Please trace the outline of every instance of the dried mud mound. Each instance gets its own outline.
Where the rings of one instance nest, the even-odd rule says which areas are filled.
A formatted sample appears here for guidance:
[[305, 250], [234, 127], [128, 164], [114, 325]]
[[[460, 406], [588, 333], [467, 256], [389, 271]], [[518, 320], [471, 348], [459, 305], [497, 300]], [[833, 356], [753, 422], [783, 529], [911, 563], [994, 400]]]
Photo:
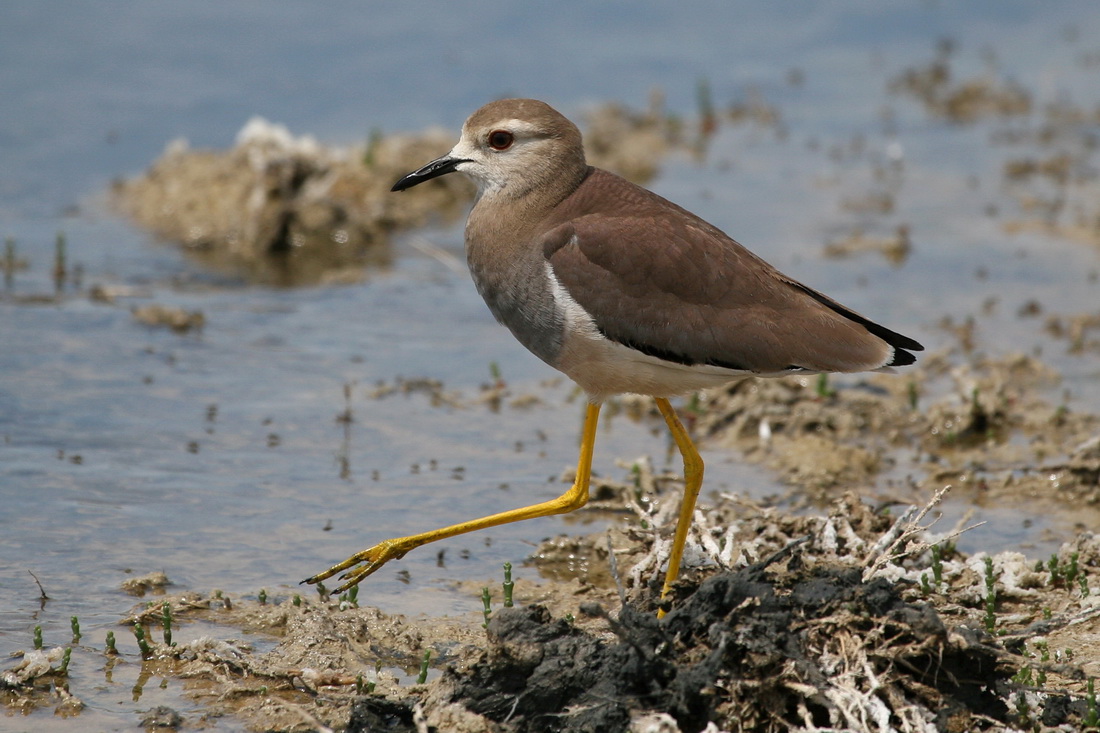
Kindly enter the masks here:
[[863, 583], [858, 568], [804, 568], [795, 549], [736, 572], [716, 575], [705, 581], [661, 622], [651, 611], [625, 605], [611, 626], [614, 637], [601, 637], [579, 629], [538, 606], [503, 611], [488, 625], [490, 648], [467, 672], [448, 671], [442, 682], [442, 697], [498, 724], [503, 732], [624, 730], [653, 710], [672, 717], [681, 731], [701, 731], [712, 721], [725, 730], [782, 731], [801, 726], [864, 728], [871, 719], [891, 720], [902, 729], [924, 729], [931, 710], [938, 729], [968, 729], [980, 719], [1005, 722], [1009, 711], [993, 686], [1010, 675], [997, 671], [997, 656], [982, 646], [978, 632], [948, 629], [931, 605], [904, 601], [895, 586], [882, 578]]
[[281, 281], [285, 284], [337, 278], [343, 269], [386, 263], [389, 256], [384, 246], [393, 231], [457, 218], [474, 191], [470, 183], [456, 176], [432, 182], [415, 201], [393, 195], [389, 190], [394, 180], [448, 149], [451, 136], [441, 130], [414, 136], [394, 136], [375, 140], [363, 147], [345, 149], [325, 148], [308, 136], [293, 137], [286, 128], [257, 118], [249, 122], [239, 133], [234, 147], [226, 151], [192, 150], [185, 141], [174, 141], [143, 175], [114, 184], [113, 199], [119, 210], [160, 238], [181, 244], [211, 265], [241, 271], [255, 279]]

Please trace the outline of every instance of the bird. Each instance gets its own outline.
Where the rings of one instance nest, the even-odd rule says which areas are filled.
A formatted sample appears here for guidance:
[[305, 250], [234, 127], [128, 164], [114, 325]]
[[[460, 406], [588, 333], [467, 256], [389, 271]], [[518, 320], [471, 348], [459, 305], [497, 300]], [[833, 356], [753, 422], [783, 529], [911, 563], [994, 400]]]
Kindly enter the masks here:
[[680, 568], [704, 471], [703, 461], [669, 399], [751, 377], [885, 370], [912, 364], [921, 343], [880, 325], [782, 273], [716, 227], [657, 194], [586, 162], [581, 131], [547, 103], [532, 99], [502, 99], [485, 104], [465, 121], [457, 144], [447, 154], [400, 178], [391, 189], [401, 192], [455, 171], [473, 180], [478, 190], [465, 227], [465, 253], [474, 284], [493, 315], [532, 353], [573, 380], [588, 396], [575, 478], [570, 488], [554, 499], [417, 534], [385, 540], [302, 582], [317, 583], [341, 572], [339, 592], [352, 587], [390, 561], [424, 544], [506, 523], [571, 512], [587, 504], [599, 412], [605, 399], [627, 393], [652, 396], [681, 455], [684, 468], [684, 490], [662, 585], [658, 615], [663, 615]]

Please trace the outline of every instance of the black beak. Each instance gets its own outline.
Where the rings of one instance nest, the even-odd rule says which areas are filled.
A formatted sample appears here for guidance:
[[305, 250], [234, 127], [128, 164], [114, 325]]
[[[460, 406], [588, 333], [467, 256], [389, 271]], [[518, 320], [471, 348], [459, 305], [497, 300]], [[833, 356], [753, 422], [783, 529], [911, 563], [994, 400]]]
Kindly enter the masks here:
[[404, 176], [393, 185], [390, 191], [402, 191], [417, 185], [423, 182], [452, 172], [456, 170], [456, 166], [469, 160], [444, 156], [430, 162], [419, 169]]

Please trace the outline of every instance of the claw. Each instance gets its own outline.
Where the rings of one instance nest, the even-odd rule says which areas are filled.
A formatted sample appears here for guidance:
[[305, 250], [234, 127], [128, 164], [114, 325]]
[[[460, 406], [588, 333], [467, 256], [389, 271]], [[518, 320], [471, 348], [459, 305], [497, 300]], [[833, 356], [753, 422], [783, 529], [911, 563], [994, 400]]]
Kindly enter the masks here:
[[342, 572], [338, 580], [343, 581], [333, 592], [341, 593], [351, 588], [382, 567], [389, 560], [402, 558], [410, 548], [399, 540], [387, 540], [358, 553], [320, 573], [306, 579], [301, 583], [314, 584]]

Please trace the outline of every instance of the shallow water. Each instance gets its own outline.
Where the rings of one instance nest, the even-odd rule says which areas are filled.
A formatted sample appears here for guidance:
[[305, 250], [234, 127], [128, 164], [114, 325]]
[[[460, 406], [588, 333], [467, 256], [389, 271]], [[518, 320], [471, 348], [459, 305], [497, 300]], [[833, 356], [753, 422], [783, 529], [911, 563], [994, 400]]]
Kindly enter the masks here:
[[[227, 146], [250, 115], [260, 114], [333, 144], [359, 140], [371, 130], [396, 131], [443, 125], [454, 131], [469, 112], [492, 97], [512, 93], [545, 98], [573, 117], [607, 99], [643, 107], [652, 88], [663, 89], [670, 110], [690, 119], [701, 78], [721, 106], [756, 91], [782, 113], [782, 127], [723, 126], [702, 161], [680, 154], [665, 159], [652, 188], [708, 218], [790, 274], [938, 350], [951, 342], [939, 321], [977, 318], [976, 348], [994, 355], [1034, 351], [1062, 372], [1072, 408], [1100, 412], [1100, 361], [1094, 352], [1075, 357], [1043, 331], [1043, 318], [1017, 318], [1019, 307], [1035, 299], [1047, 314], [1079, 314], [1100, 304], [1100, 247], [1040, 233], [1009, 235], [987, 208], [1011, 211], [1002, 164], [1035, 149], [990, 144], [994, 131], [1038, 123], [1043, 104], [1062, 100], [1094, 109], [1100, 9], [1084, 0], [1046, 7], [1022, 3], [814, 4], [793, 20], [780, 6], [726, 4], [599, 6], [574, 2], [545, 15], [525, 6], [405, 4], [363, 10], [352, 2], [313, 7], [248, 3], [167, 6], [128, 2], [68, 7], [63, 14], [33, 3], [8, 6], [0, 34], [0, 237], [11, 237], [29, 267], [15, 273], [0, 302], [0, 652], [26, 647], [38, 623], [49, 645], [68, 641], [70, 616], [79, 616], [87, 644], [101, 648], [105, 631], [115, 629], [124, 651], [135, 646], [115, 623], [136, 600], [117, 590], [127, 575], [163, 569], [177, 587], [288, 596], [296, 581], [378, 540], [556, 496], [574, 455], [583, 406], [566, 385], [494, 323], [467, 279], [398, 240], [394, 265], [354, 286], [277, 290], [211, 272], [113, 217], [101, 203], [110, 179], [139, 172], [177, 135], [197, 145]], [[495, 577], [504, 560], [518, 564], [539, 540], [592, 520], [565, 517], [502, 527], [417, 551], [365, 582], [359, 600], [398, 612], [461, 613], [479, 610], [481, 601], [450, 591], [452, 580]], [[954, 39], [953, 71], [1010, 78], [1033, 93], [1036, 111], [1026, 118], [961, 125], [930, 117], [914, 100], [885, 92], [890, 78], [932, 59], [939, 39]], [[1060, 542], [1071, 518], [1032, 522], [1027, 507], [979, 507], [976, 517], [992, 523], [968, 538], [974, 550]], [[616, 459], [667, 455], [664, 433], [617, 416], [598, 435], [596, 469], [617, 477]], [[872, 253], [841, 260], [824, 257], [824, 245], [862, 223], [870, 233], [890, 232], [899, 222], [910, 225], [914, 251], [899, 267]], [[132, 680], [92, 690], [95, 673], [72, 690], [90, 704], [80, 725], [132, 729], [152, 701], [129, 702]], [[777, 493], [776, 480], [761, 468], [708, 452], [708, 489]], [[152, 301], [203, 311], [208, 322], [201, 333], [181, 335], [136, 324], [128, 307]], [[890, 215], [855, 214], [841, 202], [878, 190], [872, 162], [892, 157], [905, 161]], [[423, 393], [368, 399], [373, 384], [403, 377], [440, 379], [460, 406], [434, 406]], [[491, 410], [476, 399], [493, 362], [516, 394], [540, 398], [531, 408]], [[52, 258], [56, 233], [65, 232], [69, 265], [82, 268], [82, 284], [67, 283], [54, 301]], [[72, 728], [45, 711], [29, 719], [0, 718], [0, 730]], [[92, 283], [133, 289], [113, 305], [91, 302], [83, 293]], [[417, 233], [461, 257], [461, 229]], [[190, 711], [172, 682], [160, 702]], [[353, 423], [336, 421], [351, 382]], [[91, 651], [76, 658], [83, 676], [103, 660]], [[30, 570], [52, 598], [43, 609]]]

